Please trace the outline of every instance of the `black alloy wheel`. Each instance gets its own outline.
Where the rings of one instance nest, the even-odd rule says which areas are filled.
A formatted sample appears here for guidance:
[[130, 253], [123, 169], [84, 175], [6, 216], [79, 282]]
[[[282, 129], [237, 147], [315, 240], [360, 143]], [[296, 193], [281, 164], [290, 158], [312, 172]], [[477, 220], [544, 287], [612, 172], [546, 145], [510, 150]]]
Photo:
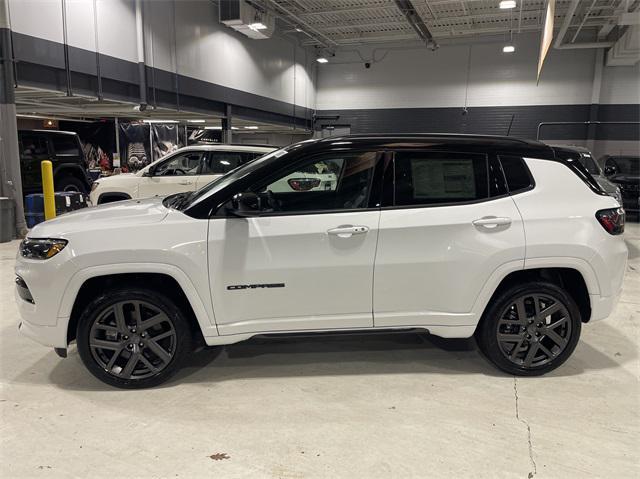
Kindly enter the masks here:
[[79, 321], [77, 337], [79, 353], [85, 365], [98, 379], [115, 386], [125, 388], [139, 388], [153, 386], [165, 381], [178, 369], [180, 363], [191, 350], [191, 333], [189, 325], [181, 312], [171, 300], [162, 294], [149, 290], [136, 289], [134, 290], [122, 289], [98, 298], [88, 305]]
[[540, 375], [555, 369], [568, 359], [576, 347], [580, 334], [582, 321], [579, 309], [573, 298], [563, 289], [555, 284], [539, 281], [515, 286], [498, 295], [488, 307], [476, 332], [476, 339], [481, 350], [490, 361], [500, 369], [511, 374], [527, 376]]

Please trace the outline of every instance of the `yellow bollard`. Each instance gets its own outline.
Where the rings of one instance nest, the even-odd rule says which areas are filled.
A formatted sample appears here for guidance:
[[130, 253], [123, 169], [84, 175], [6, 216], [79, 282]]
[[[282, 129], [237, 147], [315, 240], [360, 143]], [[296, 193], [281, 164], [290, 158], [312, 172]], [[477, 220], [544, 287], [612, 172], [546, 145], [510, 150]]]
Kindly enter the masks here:
[[48, 160], [41, 161], [42, 180], [44, 199], [44, 207], [45, 221], [56, 217], [54, 188], [53, 175], [52, 162]]

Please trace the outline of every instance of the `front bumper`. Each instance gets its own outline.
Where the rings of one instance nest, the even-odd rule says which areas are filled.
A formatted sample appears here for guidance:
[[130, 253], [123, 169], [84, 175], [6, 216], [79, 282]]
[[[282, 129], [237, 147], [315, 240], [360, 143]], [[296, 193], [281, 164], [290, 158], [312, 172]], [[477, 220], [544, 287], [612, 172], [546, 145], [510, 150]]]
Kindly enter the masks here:
[[67, 342], [67, 334], [66, 327], [62, 329], [59, 325], [53, 326], [47, 326], [35, 325], [23, 319], [18, 325], [18, 328], [21, 334], [45, 346], [52, 347], [56, 349], [66, 349], [68, 345]]

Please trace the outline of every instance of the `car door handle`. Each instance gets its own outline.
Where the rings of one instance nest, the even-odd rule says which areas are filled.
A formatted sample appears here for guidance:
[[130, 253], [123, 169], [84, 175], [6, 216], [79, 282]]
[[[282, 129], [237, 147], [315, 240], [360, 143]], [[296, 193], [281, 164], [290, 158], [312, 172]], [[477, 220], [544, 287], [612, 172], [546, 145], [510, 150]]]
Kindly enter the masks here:
[[183, 181], [178, 183], [180, 185], [192, 185], [193, 183], [194, 182], [187, 181]]
[[502, 217], [488, 216], [473, 221], [472, 223], [476, 226], [480, 226], [491, 229], [500, 226], [506, 225], [510, 225], [512, 221], [510, 217]]
[[339, 237], [346, 238], [351, 237], [352, 235], [368, 233], [369, 229], [367, 226], [361, 226], [343, 225], [345, 226], [340, 226], [329, 230], [326, 232], [330, 235], [334, 235]]

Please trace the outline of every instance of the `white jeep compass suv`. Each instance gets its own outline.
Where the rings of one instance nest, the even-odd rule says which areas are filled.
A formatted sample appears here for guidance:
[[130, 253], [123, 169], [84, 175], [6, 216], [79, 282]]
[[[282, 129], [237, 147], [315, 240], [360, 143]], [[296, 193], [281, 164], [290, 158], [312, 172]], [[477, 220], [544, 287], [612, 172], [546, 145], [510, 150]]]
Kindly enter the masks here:
[[[36, 226], [22, 243], [16, 265], [16, 290], [23, 334], [54, 348], [62, 357], [73, 340], [88, 370], [107, 384], [127, 388], [153, 386], [167, 379], [196, 345], [227, 345], [258, 335], [310, 332], [420, 330], [451, 339], [475, 336], [481, 350], [494, 365], [513, 375], [538, 375], [558, 367], [573, 353], [583, 324], [609, 316], [619, 296], [628, 253], [623, 239], [624, 213], [616, 199], [606, 195], [570, 151], [558, 156], [553, 148], [539, 143], [509, 138], [437, 134], [394, 136], [352, 136], [300, 142], [250, 162], [195, 192], [111, 204], [72, 213]], [[323, 164], [337, 178], [325, 188], [282, 188], [275, 192], [271, 186]]]
[[98, 179], [92, 185], [90, 199], [93, 205], [97, 205], [116, 201], [157, 196], [166, 196], [170, 194], [193, 191], [204, 186], [222, 175], [251, 160], [275, 150], [273, 147], [248, 145], [211, 144], [213, 145], [194, 145], [181, 148], [156, 161], [135, 173], [124, 173]]

